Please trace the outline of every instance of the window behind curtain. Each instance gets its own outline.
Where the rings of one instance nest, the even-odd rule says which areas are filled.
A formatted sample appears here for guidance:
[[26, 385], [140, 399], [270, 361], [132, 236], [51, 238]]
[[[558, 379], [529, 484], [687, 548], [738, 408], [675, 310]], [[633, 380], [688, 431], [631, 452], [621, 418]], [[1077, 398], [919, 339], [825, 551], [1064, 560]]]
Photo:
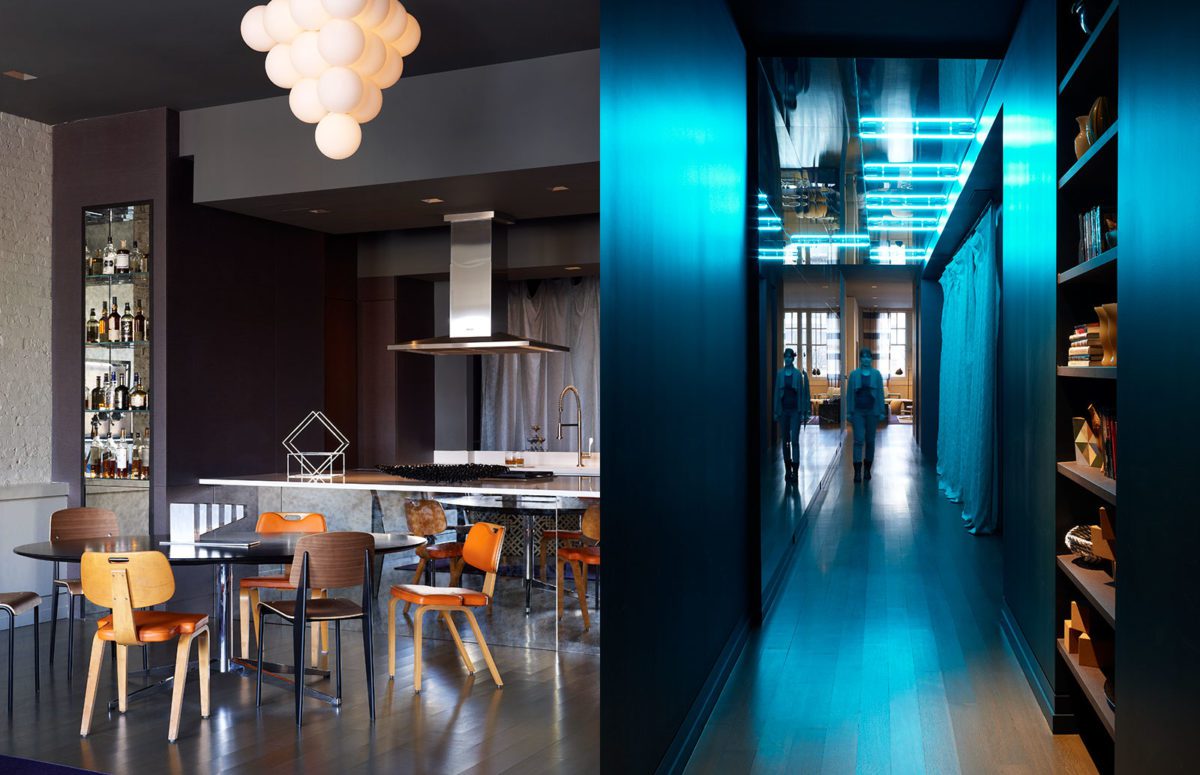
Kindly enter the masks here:
[[879, 322], [879, 338], [880, 370], [885, 376], [894, 375], [897, 369], [903, 369], [905, 374], [909, 374], [908, 353], [908, 311], [889, 311], [880, 313]]

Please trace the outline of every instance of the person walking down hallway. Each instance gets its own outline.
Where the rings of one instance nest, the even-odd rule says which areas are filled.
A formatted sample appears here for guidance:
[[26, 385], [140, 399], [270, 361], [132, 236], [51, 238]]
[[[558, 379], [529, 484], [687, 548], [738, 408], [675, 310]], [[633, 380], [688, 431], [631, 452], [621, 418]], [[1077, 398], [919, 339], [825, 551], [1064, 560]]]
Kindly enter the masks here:
[[850, 401], [849, 416], [853, 431], [853, 448], [854, 482], [870, 480], [874, 456], [877, 424], [886, 418], [882, 374], [871, 366], [872, 356], [870, 348], [862, 347], [859, 352], [861, 365], [849, 375], [846, 394]]
[[785, 479], [792, 480], [797, 479], [800, 428], [809, 421], [811, 410], [810, 390], [808, 377], [805, 371], [795, 367], [795, 352], [791, 347], [784, 350], [785, 367], [777, 374], [774, 403], [774, 416], [780, 427], [785, 468]]

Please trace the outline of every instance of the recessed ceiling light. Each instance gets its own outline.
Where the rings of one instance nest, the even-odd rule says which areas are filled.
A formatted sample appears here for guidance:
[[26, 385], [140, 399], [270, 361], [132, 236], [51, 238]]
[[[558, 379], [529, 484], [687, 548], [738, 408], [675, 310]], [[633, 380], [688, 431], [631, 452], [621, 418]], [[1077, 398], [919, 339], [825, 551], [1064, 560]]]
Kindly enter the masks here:
[[879, 287], [876, 285], [872, 285], [871, 287], [872, 289], [876, 289]]
[[37, 76], [17, 70], [9, 70], [2, 73], [4, 76], [21, 81], [28, 81], [36, 79]]
[[569, 190], [568, 186], [561, 185], [557, 185], [548, 189], [552, 192], [561, 192]]
[[315, 208], [310, 210], [309, 208], [308, 213], [313, 214], [329, 214], [330, 210], [322, 208]]
[[420, 201], [427, 204], [432, 204], [443, 203], [444, 201], [443, 199], [435, 197], [431, 197], [429, 198], [424, 198]]
[[578, 266], [568, 266], [564, 268], [567, 271], [580, 271], [582, 267]]

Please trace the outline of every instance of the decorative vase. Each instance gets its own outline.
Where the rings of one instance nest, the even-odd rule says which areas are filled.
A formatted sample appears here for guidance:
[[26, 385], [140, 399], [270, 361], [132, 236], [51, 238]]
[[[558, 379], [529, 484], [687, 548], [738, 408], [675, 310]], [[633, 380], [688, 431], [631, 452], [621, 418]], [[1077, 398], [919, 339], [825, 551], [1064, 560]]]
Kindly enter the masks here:
[[1074, 150], [1077, 160], [1081, 158], [1091, 146], [1091, 141], [1088, 136], [1087, 131], [1089, 116], [1080, 116], [1075, 118], [1079, 126], [1079, 132], [1074, 141]]
[[1094, 144], [1097, 140], [1111, 125], [1109, 106], [1106, 96], [1099, 96], [1093, 103], [1089, 111], [1085, 127], [1089, 145]]
[[1108, 365], [1109, 355], [1111, 348], [1109, 342], [1109, 321], [1107, 311], [1103, 306], [1095, 306], [1094, 310], [1098, 317], [1100, 332], [1099, 339], [1104, 353], [1099, 365], [1105, 366]]
[[1117, 303], [1109, 303], [1102, 306], [1108, 318], [1108, 343], [1104, 346], [1105, 354], [1103, 365], [1108, 366], [1117, 366], [1117, 344], [1118, 336], [1117, 313]]

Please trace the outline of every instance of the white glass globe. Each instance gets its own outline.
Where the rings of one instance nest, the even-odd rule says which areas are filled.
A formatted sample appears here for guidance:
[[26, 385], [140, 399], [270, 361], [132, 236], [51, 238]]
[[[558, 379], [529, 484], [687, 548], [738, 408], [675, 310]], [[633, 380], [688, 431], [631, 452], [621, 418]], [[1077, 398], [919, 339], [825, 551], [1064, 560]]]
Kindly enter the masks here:
[[383, 102], [382, 92], [379, 87], [369, 82], [364, 85], [362, 100], [349, 112], [351, 117], [361, 124], [373, 120], [380, 112]]
[[301, 75], [296, 69], [291, 58], [291, 44], [278, 44], [269, 51], [265, 59], [265, 68], [267, 76], [275, 85], [285, 89], [290, 89], [301, 79]]
[[322, 0], [323, 7], [332, 18], [351, 19], [361, 13], [367, 7], [367, 0]]
[[342, 19], [331, 19], [322, 26], [318, 35], [318, 43], [320, 54], [331, 66], [347, 66], [357, 61], [364, 54], [365, 38], [362, 28], [353, 21]]
[[363, 84], [362, 79], [353, 69], [346, 67], [331, 67], [318, 79], [318, 92], [321, 103], [330, 113], [348, 113], [361, 102], [363, 92]]
[[244, 41], [251, 49], [261, 52], [266, 52], [276, 45], [275, 39], [266, 31], [265, 24], [266, 5], [258, 5], [249, 9], [243, 17], [241, 24], [241, 34]]
[[288, 0], [270, 0], [266, 7], [264, 18], [264, 25], [266, 30], [277, 43], [291, 43], [302, 31], [292, 17]]
[[325, 117], [328, 112], [321, 103], [318, 92], [318, 83], [316, 79], [305, 78], [298, 81], [289, 94], [289, 106], [296, 118], [305, 123], [315, 124]]
[[380, 25], [386, 18], [391, 8], [391, 4], [392, 0], [369, 0], [364, 8], [355, 19], [365, 29], [372, 29]]
[[329, 63], [323, 58], [319, 50], [317, 32], [305, 31], [296, 37], [291, 46], [291, 57], [296, 70], [305, 78], [318, 78], [329, 67]]
[[350, 66], [365, 78], [369, 78], [379, 71], [386, 59], [387, 51], [387, 44], [372, 32], [365, 33], [365, 46], [362, 56]]
[[397, 2], [392, 2], [388, 17], [374, 30], [382, 39], [389, 43], [399, 38], [406, 28], [409, 16], [403, 6]]
[[387, 89], [396, 83], [402, 75], [403, 69], [403, 58], [389, 45], [386, 55], [385, 63], [378, 72], [371, 76], [371, 80], [381, 89]]
[[356, 152], [361, 142], [361, 127], [350, 115], [343, 113], [332, 113], [322, 118], [315, 131], [316, 144], [321, 152], [326, 156], [332, 159], [338, 160], [347, 158]]
[[392, 45], [400, 56], [405, 57], [409, 55], [418, 47], [421, 36], [421, 28], [416, 18], [409, 15], [407, 24], [404, 31], [401, 35]]
[[319, 30], [323, 24], [331, 18], [320, 0], [290, 0], [291, 15], [299, 27], [306, 30]]

